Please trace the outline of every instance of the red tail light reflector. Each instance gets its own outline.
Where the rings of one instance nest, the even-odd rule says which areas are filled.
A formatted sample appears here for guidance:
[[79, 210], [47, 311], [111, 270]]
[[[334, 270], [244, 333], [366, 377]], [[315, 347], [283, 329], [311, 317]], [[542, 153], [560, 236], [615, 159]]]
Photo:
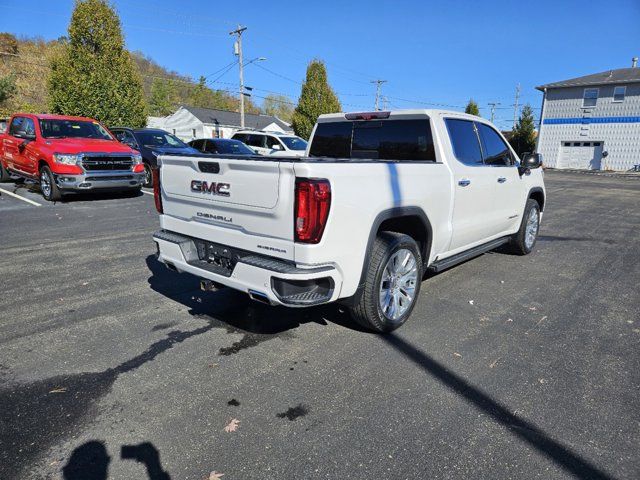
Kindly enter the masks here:
[[296, 180], [294, 222], [295, 242], [315, 244], [319, 243], [322, 237], [328, 216], [331, 202], [331, 187], [329, 181], [324, 179], [313, 179], [297, 178]]

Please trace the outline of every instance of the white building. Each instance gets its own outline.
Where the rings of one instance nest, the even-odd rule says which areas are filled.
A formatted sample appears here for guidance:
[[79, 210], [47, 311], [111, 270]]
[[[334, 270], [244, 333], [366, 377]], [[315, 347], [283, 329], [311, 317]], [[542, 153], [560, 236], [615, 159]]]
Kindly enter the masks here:
[[[148, 117], [147, 128], [159, 128], [175, 135], [183, 141], [189, 141], [195, 138], [230, 138], [240, 127], [240, 116], [239, 112], [185, 106], [181, 106], [176, 112], [166, 117]], [[291, 134], [292, 130], [290, 125], [276, 117], [268, 115], [245, 113], [245, 129], [272, 131]]]
[[631, 68], [616, 69], [535, 87], [544, 93], [537, 151], [542, 154], [545, 166], [557, 168], [628, 171], [640, 163], [640, 72], [635, 57]]

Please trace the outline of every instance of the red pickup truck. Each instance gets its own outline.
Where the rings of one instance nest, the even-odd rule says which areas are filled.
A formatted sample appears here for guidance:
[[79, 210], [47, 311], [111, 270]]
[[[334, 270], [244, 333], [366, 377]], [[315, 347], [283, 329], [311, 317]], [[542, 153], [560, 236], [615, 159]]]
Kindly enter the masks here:
[[64, 193], [72, 192], [112, 189], [119, 190], [140, 190], [144, 181], [144, 166], [139, 152], [117, 141], [108, 130], [95, 120], [89, 118], [51, 115], [16, 114], [10, 118], [6, 132], [0, 135], [0, 181], [8, 181], [12, 175], [34, 180], [39, 183], [43, 195], [48, 201], [59, 201]]

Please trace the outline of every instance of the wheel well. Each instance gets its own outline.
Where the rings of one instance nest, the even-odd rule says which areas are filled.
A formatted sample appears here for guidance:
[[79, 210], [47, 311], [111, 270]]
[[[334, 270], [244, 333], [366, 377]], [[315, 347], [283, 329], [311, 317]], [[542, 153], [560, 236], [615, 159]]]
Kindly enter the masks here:
[[384, 231], [402, 233], [410, 236], [418, 243], [422, 257], [423, 262], [428, 261], [428, 254], [429, 238], [427, 230], [421, 218], [415, 215], [409, 215], [407, 216], [394, 217], [383, 221], [378, 228], [377, 233]]
[[38, 161], [38, 172], [40, 172], [43, 167], [48, 165], [47, 162], [41, 159], [41, 160]]
[[540, 210], [543, 211], [544, 209], [544, 195], [542, 191], [534, 191], [530, 193], [529, 198], [536, 200], [540, 207]]

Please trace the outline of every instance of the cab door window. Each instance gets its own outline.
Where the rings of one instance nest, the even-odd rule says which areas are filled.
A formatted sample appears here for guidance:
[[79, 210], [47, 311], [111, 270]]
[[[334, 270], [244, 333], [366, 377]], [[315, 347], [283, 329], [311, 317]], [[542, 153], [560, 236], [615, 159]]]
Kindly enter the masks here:
[[24, 130], [23, 126], [26, 119], [27, 118], [21, 117], [15, 117], [12, 122], [9, 129], [9, 133], [11, 136], [15, 136], [20, 132]]
[[476, 122], [476, 126], [478, 131], [482, 146], [484, 163], [491, 166], [510, 166], [514, 164], [513, 158], [510, 150], [508, 146], [496, 131], [488, 125]]

